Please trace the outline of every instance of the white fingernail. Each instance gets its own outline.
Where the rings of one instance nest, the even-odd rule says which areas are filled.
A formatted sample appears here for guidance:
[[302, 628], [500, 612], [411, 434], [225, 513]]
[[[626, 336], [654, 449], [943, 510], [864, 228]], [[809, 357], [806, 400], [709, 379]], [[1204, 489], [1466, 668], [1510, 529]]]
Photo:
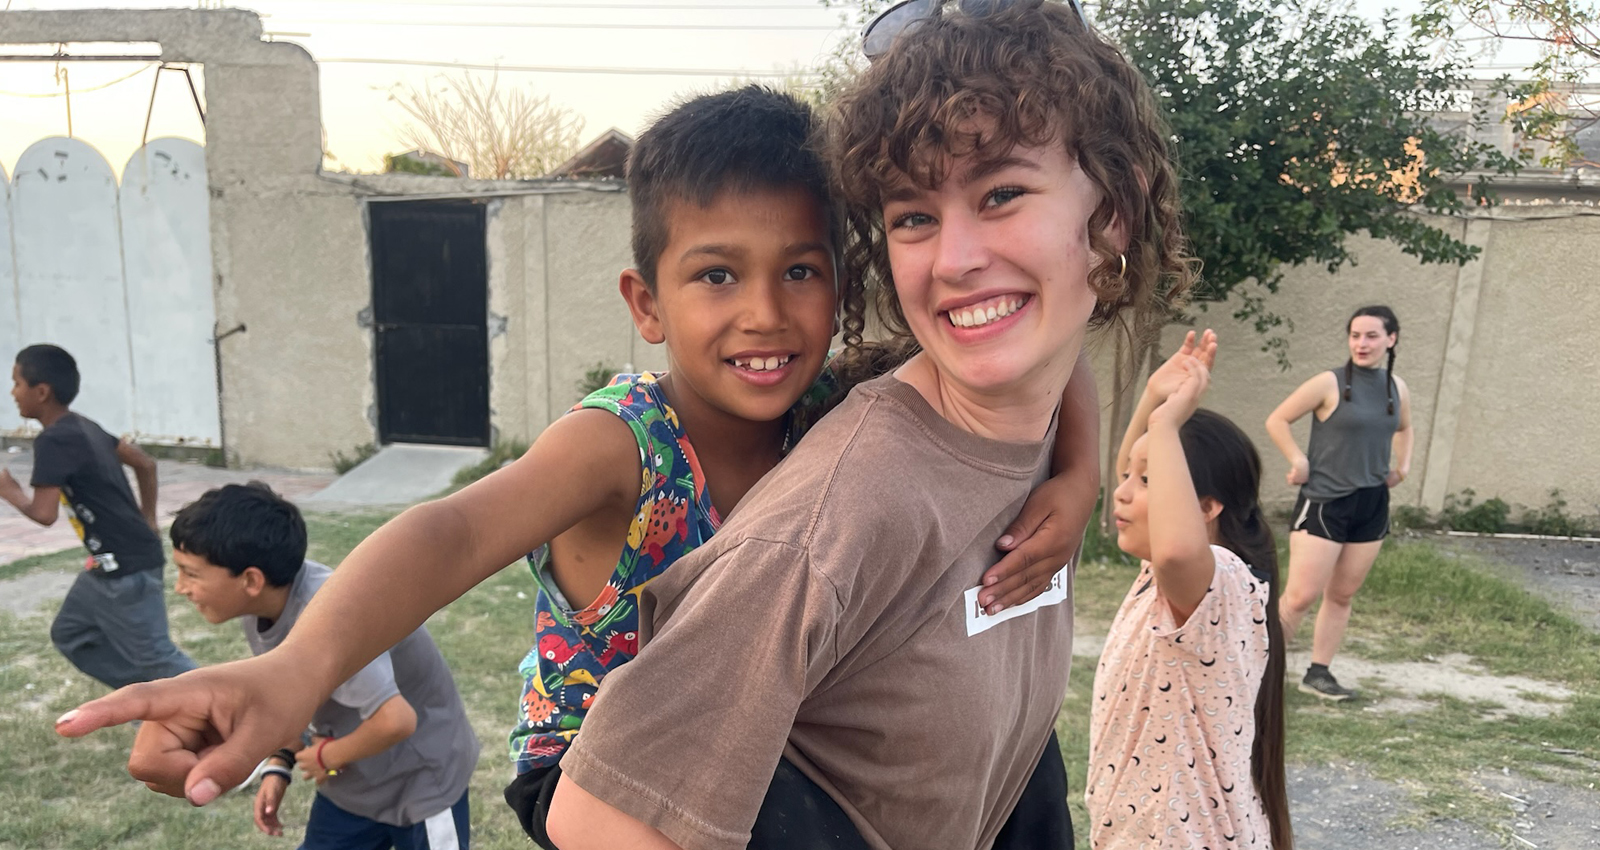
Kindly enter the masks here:
[[78, 709], [73, 709], [60, 716], [55, 722], [56, 725], [60, 725], [69, 722], [77, 717], [79, 713]]

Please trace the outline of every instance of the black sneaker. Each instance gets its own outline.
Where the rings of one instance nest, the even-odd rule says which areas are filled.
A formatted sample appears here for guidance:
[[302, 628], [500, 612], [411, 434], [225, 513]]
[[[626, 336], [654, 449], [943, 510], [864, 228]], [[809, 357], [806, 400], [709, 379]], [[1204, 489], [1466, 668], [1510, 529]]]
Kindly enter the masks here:
[[1356, 691], [1340, 685], [1332, 674], [1326, 670], [1318, 671], [1308, 670], [1304, 678], [1297, 688], [1302, 692], [1313, 695], [1326, 700], [1335, 702], [1348, 700], [1353, 698], [1357, 695]]

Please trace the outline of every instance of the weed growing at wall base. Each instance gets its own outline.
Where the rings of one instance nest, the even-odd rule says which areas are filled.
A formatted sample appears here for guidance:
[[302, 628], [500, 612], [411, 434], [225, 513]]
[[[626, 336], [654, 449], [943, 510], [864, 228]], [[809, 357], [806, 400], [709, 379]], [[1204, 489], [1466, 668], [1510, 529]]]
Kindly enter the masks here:
[[1437, 524], [1426, 509], [1415, 505], [1393, 505], [1390, 510], [1391, 528], [1396, 531], [1405, 531], [1435, 528]]
[[369, 442], [355, 447], [350, 456], [346, 456], [342, 451], [336, 451], [330, 454], [330, 460], [335, 471], [338, 475], [343, 475], [377, 454], [379, 448], [373, 443]]
[[1394, 531], [1407, 531], [1433, 529], [1482, 533], [1523, 532], [1536, 535], [1562, 537], [1591, 536], [1596, 531], [1569, 513], [1568, 504], [1558, 488], [1549, 490], [1549, 501], [1542, 507], [1524, 509], [1518, 524], [1509, 523], [1511, 506], [1499, 498], [1492, 498], [1481, 503], [1475, 501], [1475, 492], [1469, 488], [1447, 496], [1444, 507], [1436, 517], [1422, 507], [1414, 505], [1393, 505], [1390, 515]]
[[1451, 530], [1487, 533], [1498, 533], [1504, 531], [1510, 514], [1510, 506], [1500, 498], [1494, 497], [1480, 503], [1475, 503], [1476, 492], [1469, 488], [1447, 496], [1438, 519], [1442, 526]]
[[1557, 536], [1578, 536], [1585, 532], [1577, 520], [1567, 513], [1568, 504], [1558, 488], [1552, 488], [1549, 493], [1549, 501], [1544, 507], [1528, 510], [1523, 516], [1522, 523], [1534, 534]]
[[624, 371], [600, 361], [584, 372], [584, 376], [576, 384], [579, 400], [600, 389], [608, 386], [616, 375]]
[[520, 440], [514, 440], [507, 442], [497, 442], [491, 448], [488, 456], [481, 461], [458, 471], [453, 478], [452, 486], [457, 489], [480, 479], [521, 457], [527, 451], [529, 444]]

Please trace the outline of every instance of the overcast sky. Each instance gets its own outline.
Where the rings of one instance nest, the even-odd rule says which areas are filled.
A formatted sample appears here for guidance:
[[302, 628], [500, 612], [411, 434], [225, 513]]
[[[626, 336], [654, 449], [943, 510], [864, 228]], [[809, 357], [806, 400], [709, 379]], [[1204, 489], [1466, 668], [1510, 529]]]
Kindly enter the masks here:
[[[396, 83], [420, 85], [450, 68], [331, 61], [343, 59], [416, 61], [580, 69], [695, 69], [750, 74], [813, 66], [840, 41], [857, 35], [840, 10], [824, 8], [814, 0], [480, 0], [473, 2], [420, 2], [416, 0], [261, 0], [240, 5], [262, 13], [264, 28], [277, 39], [303, 44], [321, 63], [322, 116], [333, 168], [378, 171], [384, 154], [403, 149], [394, 136], [405, 115], [388, 98]], [[659, 108], [680, 96], [720, 85], [715, 76], [573, 72], [501, 72], [504, 83], [531, 85], [585, 117], [585, 142], [612, 126], [635, 135]], [[73, 134], [99, 148], [118, 173], [139, 144], [157, 71], [152, 66], [99, 62], [67, 64]], [[54, 64], [0, 62], [0, 168], [9, 175], [24, 148], [43, 137], [67, 134], [67, 108]], [[163, 71], [150, 120], [149, 137], [177, 136], [203, 141], [202, 130], [182, 75]], [[11, 9], [159, 8], [179, 5], [174, 0], [9, 0]], [[1375, 21], [1387, 5], [1409, 13], [1419, 0], [1357, 0], [1355, 8]]]

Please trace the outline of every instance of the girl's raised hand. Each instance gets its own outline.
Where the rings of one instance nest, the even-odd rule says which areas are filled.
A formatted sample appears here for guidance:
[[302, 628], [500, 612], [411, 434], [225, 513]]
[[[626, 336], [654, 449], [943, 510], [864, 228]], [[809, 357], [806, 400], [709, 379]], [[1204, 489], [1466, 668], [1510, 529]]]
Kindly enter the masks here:
[[1182, 371], [1182, 379], [1161, 404], [1149, 414], [1149, 427], [1153, 429], [1160, 424], [1176, 428], [1189, 419], [1197, 408], [1209, 384], [1209, 368], [1197, 357], [1192, 355], [1182, 359], [1178, 364]]
[[1217, 347], [1217, 337], [1213, 330], [1207, 328], [1197, 340], [1195, 331], [1188, 331], [1178, 351], [1153, 372], [1147, 382], [1146, 391], [1157, 404], [1162, 402], [1181, 386], [1187, 375], [1185, 363], [1190, 358], [1196, 358], [1209, 370], [1214, 364]]

